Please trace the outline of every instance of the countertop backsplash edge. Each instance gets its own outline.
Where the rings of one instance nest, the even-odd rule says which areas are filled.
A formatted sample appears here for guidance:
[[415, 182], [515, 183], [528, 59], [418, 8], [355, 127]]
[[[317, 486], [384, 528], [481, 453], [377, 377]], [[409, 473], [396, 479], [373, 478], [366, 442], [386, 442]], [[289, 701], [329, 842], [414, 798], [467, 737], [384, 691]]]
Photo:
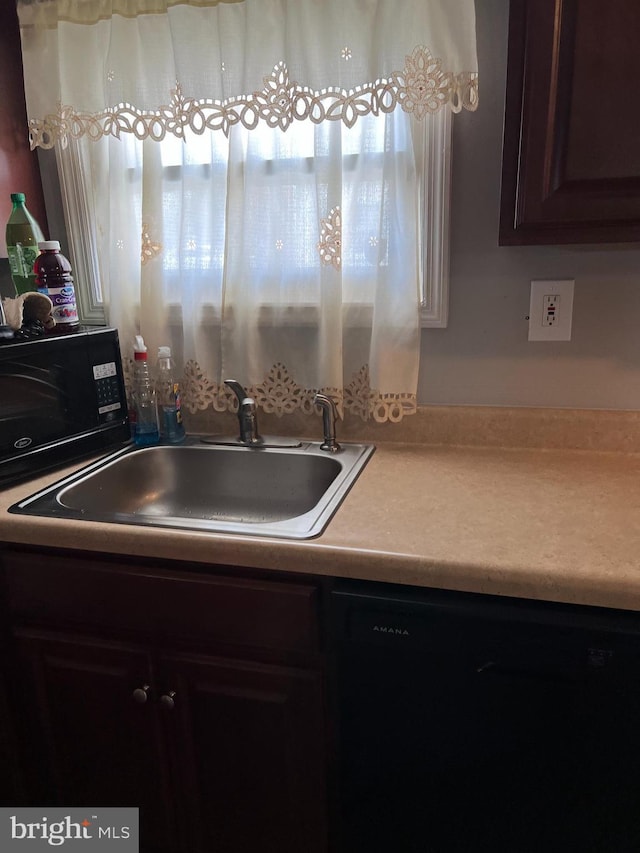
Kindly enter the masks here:
[[[640, 411], [488, 406], [420, 406], [415, 414], [404, 417], [399, 423], [367, 421], [348, 413], [338, 424], [338, 438], [348, 441], [403, 443], [452, 446], [568, 450], [587, 450], [605, 452], [640, 453]], [[322, 436], [322, 421], [320, 415], [316, 417], [296, 412], [280, 416], [259, 411], [260, 428], [263, 433], [302, 436], [317, 439]], [[194, 413], [185, 412], [186, 430], [196, 434], [226, 433], [237, 428], [236, 415], [206, 410]]]

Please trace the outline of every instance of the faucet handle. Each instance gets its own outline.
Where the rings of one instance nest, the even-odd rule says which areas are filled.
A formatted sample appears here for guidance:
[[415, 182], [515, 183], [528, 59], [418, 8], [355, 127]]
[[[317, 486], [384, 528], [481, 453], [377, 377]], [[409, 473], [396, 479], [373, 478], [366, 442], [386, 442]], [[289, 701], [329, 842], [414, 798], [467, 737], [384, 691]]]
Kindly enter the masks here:
[[319, 449], [334, 453], [342, 450], [336, 439], [336, 431], [337, 409], [334, 400], [330, 397], [321, 393], [316, 393], [313, 402], [322, 409], [324, 439]]

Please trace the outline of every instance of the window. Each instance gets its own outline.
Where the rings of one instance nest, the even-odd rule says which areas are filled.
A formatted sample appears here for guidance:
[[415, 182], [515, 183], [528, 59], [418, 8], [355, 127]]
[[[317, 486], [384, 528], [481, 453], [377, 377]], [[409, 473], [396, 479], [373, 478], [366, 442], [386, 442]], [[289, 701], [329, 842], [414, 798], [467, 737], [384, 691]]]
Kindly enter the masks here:
[[[242, 147], [244, 156], [229, 180], [243, 181], [243, 170], [251, 168], [257, 183], [255, 206], [266, 211], [273, 202], [271, 177], [278, 171], [286, 172], [288, 191], [295, 200], [301, 224], [316, 201], [316, 176], [329, 154], [329, 137], [340, 132], [343, 182], [341, 190], [342, 204], [357, 209], [361, 240], [343, 245], [344, 260], [355, 273], [349, 278], [350, 300], [367, 298], [357, 288], [372, 263], [388, 264], [388, 259], [377, 243], [379, 196], [384, 190], [382, 154], [385, 148], [385, 121], [369, 115], [350, 128], [328, 126], [324, 149], [310, 123], [297, 121], [285, 132], [267, 126], [249, 131], [239, 127], [231, 140], [219, 132], [191, 134], [184, 140], [168, 134], [159, 145], [164, 218], [162, 264], [167, 288], [177, 290], [176, 281], [187, 276], [194, 284], [205, 279], [208, 287], [222, 288], [225, 244], [225, 204], [230, 143]], [[451, 161], [451, 112], [443, 109], [427, 119], [419, 129], [425, 136], [418, 142], [425, 147], [418, 161], [422, 173], [416, 176], [422, 188], [417, 215], [422, 236], [419, 285], [423, 327], [442, 327], [447, 325], [448, 291], [448, 232]], [[79, 308], [84, 322], [99, 324], [105, 321], [93, 197], [100, 189], [92, 185], [93, 143], [81, 139], [55, 151], [70, 248], [74, 263]], [[304, 282], [316, 263], [317, 247], [313, 238], [294, 247], [283, 244], [279, 251], [283, 263], [293, 266], [300, 289], [291, 294], [292, 303], [304, 298]], [[121, 146], [128, 185], [134, 197], [139, 191], [144, 142], [129, 134], [109, 144]], [[265, 222], [265, 231], [256, 242], [250, 265], [259, 274], [266, 259], [260, 242], [269, 239], [278, 244], [278, 235], [269, 233], [269, 222]], [[184, 231], [171, 225], [172, 216], [205, 218], [185, 241]], [[350, 177], [361, 157], [367, 157], [370, 180], [351, 186]], [[399, 122], [403, 140], [394, 142], [400, 160], [412, 143], [407, 122]]]

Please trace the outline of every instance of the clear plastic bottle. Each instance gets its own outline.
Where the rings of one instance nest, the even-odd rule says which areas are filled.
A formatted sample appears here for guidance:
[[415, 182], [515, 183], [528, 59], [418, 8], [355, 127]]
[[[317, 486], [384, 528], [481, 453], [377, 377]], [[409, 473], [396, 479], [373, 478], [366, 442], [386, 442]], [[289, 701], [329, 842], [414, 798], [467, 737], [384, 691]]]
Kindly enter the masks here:
[[170, 347], [163, 346], [158, 349], [158, 366], [156, 386], [161, 435], [164, 442], [175, 444], [181, 443], [185, 437], [185, 430], [182, 418], [180, 388]]
[[148, 370], [147, 349], [141, 336], [136, 336], [134, 350], [134, 371], [132, 395], [132, 400], [135, 413], [135, 421], [133, 438], [136, 445], [143, 447], [158, 444], [159, 438], [158, 419], [156, 401], [156, 391]]
[[13, 208], [6, 226], [6, 242], [11, 276], [18, 295], [37, 289], [33, 267], [38, 254], [38, 243], [46, 240], [38, 223], [25, 206], [25, 193], [11, 193]]
[[35, 281], [38, 291], [48, 296], [53, 304], [52, 314], [55, 321], [54, 333], [68, 333], [78, 331], [79, 327], [78, 316], [71, 264], [68, 260], [60, 251], [60, 243], [55, 240], [38, 242], [40, 253], [34, 264]]

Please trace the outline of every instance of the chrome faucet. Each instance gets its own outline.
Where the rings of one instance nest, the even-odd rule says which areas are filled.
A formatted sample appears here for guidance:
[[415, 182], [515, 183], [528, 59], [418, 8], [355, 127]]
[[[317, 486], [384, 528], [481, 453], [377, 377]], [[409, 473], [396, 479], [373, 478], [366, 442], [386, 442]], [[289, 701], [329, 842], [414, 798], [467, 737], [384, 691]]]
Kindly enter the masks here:
[[323, 450], [334, 453], [342, 450], [339, 444], [336, 440], [336, 430], [337, 410], [334, 400], [330, 397], [321, 393], [317, 393], [314, 398], [314, 403], [322, 409], [324, 439], [320, 447]]
[[254, 399], [248, 395], [242, 385], [235, 380], [230, 379], [223, 382], [235, 393], [238, 400], [238, 416], [240, 433], [239, 437], [239, 441], [245, 445], [254, 446], [263, 444], [263, 440], [258, 431], [257, 412], [257, 407]]

